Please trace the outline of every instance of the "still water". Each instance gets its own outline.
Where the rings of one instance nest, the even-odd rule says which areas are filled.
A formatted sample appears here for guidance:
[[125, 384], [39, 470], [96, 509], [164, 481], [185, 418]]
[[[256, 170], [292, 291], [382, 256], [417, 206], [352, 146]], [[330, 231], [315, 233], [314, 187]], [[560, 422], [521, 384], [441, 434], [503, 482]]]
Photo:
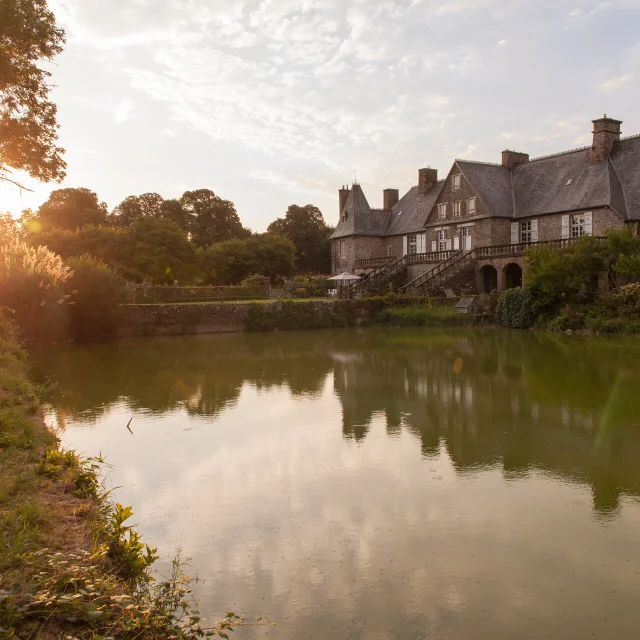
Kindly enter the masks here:
[[[113, 467], [110, 478], [118, 501], [132, 505], [145, 540], [160, 550], [159, 570], [164, 572], [177, 548], [190, 557], [202, 613], [216, 617], [228, 610], [253, 616], [268, 615], [278, 626], [237, 631], [238, 640], [253, 638], [417, 639], [639, 638], [640, 626], [640, 342], [491, 331], [365, 330], [163, 338], [67, 347], [32, 353], [35, 376], [58, 383], [47, 408], [48, 421], [60, 427], [64, 444], [92, 456], [102, 452]], [[133, 436], [125, 427], [131, 416]]]

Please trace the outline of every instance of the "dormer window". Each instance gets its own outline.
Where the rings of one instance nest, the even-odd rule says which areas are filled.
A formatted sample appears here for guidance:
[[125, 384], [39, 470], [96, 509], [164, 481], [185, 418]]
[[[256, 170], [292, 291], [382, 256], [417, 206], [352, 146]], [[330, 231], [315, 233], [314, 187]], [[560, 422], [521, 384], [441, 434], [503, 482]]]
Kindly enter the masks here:
[[442, 204], [438, 204], [437, 211], [437, 218], [440, 220], [445, 219], [447, 215], [447, 204], [445, 203], [440, 203]]
[[452, 176], [453, 184], [453, 190], [456, 191], [460, 190], [461, 186], [461, 175], [457, 174]]

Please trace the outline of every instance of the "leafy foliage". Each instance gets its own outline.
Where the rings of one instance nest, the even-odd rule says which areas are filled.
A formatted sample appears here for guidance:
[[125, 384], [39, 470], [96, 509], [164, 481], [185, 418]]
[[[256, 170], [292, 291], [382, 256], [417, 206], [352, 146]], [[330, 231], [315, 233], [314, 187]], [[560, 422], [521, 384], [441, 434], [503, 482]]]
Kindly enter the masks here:
[[40, 206], [35, 217], [27, 223], [29, 230], [33, 232], [44, 231], [49, 231], [53, 229], [64, 229], [73, 231], [88, 225], [100, 225], [106, 223], [108, 211], [106, 204], [99, 202], [97, 194], [85, 188], [66, 188], [53, 191], [46, 202]]
[[10, 180], [11, 170], [23, 170], [41, 181], [60, 180], [65, 176], [65, 163], [62, 156], [64, 150], [57, 145], [57, 108], [49, 99], [50, 86], [48, 79], [51, 74], [43, 68], [42, 61], [50, 61], [63, 50], [64, 32], [57, 27], [54, 14], [48, 9], [46, 0], [0, 0], [0, 179]]
[[180, 200], [180, 204], [190, 221], [189, 229], [193, 243], [200, 247], [208, 247], [212, 244], [248, 236], [250, 232], [243, 227], [234, 205], [231, 201], [222, 199], [209, 189], [198, 190], [185, 192]]
[[443, 327], [466, 326], [472, 325], [475, 319], [472, 315], [460, 314], [450, 307], [431, 307], [414, 305], [400, 308], [388, 308], [383, 310], [376, 318], [377, 324], [401, 327]]
[[497, 323], [506, 327], [520, 329], [527, 329], [533, 326], [536, 322], [538, 310], [538, 304], [532, 289], [511, 288], [501, 293], [499, 297], [494, 314], [494, 317]]
[[86, 254], [84, 256], [68, 259], [67, 264], [73, 271], [73, 275], [65, 284], [65, 291], [73, 297], [69, 307], [69, 327], [72, 337], [81, 339], [112, 336], [116, 332], [121, 320], [120, 305], [126, 302], [128, 297], [125, 281], [119, 273], [98, 259]]
[[291, 241], [286, 238], [270, 234], [262, 234], [243, 239], [234, 239], [212, 245], [201, 255], [201, 267], [205, 282], [226, 285], [237, 285], [252, 274], [258, 274], [269, 278], [271, 282], [276, 282], [279, 278], [291, 276], [295, 270], [295, 247]]
[[268, 233], [278, 234], [289, 238], [295, 244], [298, 271], [308, 273], [329, 273], [331, 265], [331, 251], [329, 237], [333, 230], [326, 225], [321, 212], [316, 206], [310, 205], [302, 206], [290, 205], [284, 218], [280, 218], [271, 223], [268, 228]]

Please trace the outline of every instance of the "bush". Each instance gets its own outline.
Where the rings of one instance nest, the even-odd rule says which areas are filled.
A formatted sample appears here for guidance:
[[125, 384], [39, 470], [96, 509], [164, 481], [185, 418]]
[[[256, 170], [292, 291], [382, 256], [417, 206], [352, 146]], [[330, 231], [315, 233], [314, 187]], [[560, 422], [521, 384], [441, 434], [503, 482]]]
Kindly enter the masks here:
[[99, 338], [113, 336], [119, 327], [121, 316], [120, 305], [127, 301], [128, 295], [125, 282], [121, 275], [101, 261], [89, 255], [67, 260], [67, 264], [73, 271], [73, 276], [65, 283], [65, 288], [71, 297], [69, 307], [69, 326], [71, 334], [74, 338], [81, 339]]
[[20, 328], [23, 338], [30, 343], [45, 344], [57, 341], [64, 337], [66, 325], [65, 309], [66, 301], [62, 287], [71, 276], [71, 270], [65, 265], [60, 257], [42, 246], [35, 248], [29, 246], [15, 235], [7, 232], [4, 242], [0, 247], [0, 305], [12, 309], [15, 313], [14, 318]]
[[620, 287], [613, 297], [621, 306], [629, 308], [635, 308], [640, 307], [640, 283], [632, 283]]
[[247, 288], [267, 288], [271, 285], [268, 277], [261, 275], [255, 274], [246, 278], [241, 282], [241, 286]]
[[391, 308], [384, 309], [376, 318], [377, 324], [402, 327], [439, 327], [468, 326], [474, 324], [475, 320], [474, 315], [461, 314], [451, 307], [438, 307], [410, 306], [409, 307]]
[[501, 325], [509, 328], [526, 329], [532, 327], [536, 323], [537, 317], [538, 303], [531, 289], [512, 288], [505, 291], [499, 296], [494, 315], [496, 322]]

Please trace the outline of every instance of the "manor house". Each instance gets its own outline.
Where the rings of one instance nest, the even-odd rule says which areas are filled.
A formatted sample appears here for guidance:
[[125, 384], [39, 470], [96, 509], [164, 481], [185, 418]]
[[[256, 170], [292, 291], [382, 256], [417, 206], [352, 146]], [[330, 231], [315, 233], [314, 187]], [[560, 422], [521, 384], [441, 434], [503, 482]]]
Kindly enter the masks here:
[[353, 292], [380, 289], [393, 280], [396, 288], [408, 293], [442, 292], [446, 287], [461, 292], [491, 292], [522, 284], [523, 252], [534, 243], [551, 243], [560, 246], [584, 235], [601, 235], [607, 228], [633, 224], [635, 231], [640, 217], [640, 135], [621, 138], [621, 121], [606, 116], [593, 121], [593, 142], [591, 146], [533, 159], [526, 153], [505, 150], [500, 164], [456, 159], [444, 179], [438, 179], [437, 169], [427, 168], [418, 170], [418, 183], [400, 199], [398, 189], [384, 189], [382, 209], [371, 208], [360, 185], [339, 189], [339, 221], [331, 238], [333, 273], [349, 272], [363, 277], [351, 286]]

